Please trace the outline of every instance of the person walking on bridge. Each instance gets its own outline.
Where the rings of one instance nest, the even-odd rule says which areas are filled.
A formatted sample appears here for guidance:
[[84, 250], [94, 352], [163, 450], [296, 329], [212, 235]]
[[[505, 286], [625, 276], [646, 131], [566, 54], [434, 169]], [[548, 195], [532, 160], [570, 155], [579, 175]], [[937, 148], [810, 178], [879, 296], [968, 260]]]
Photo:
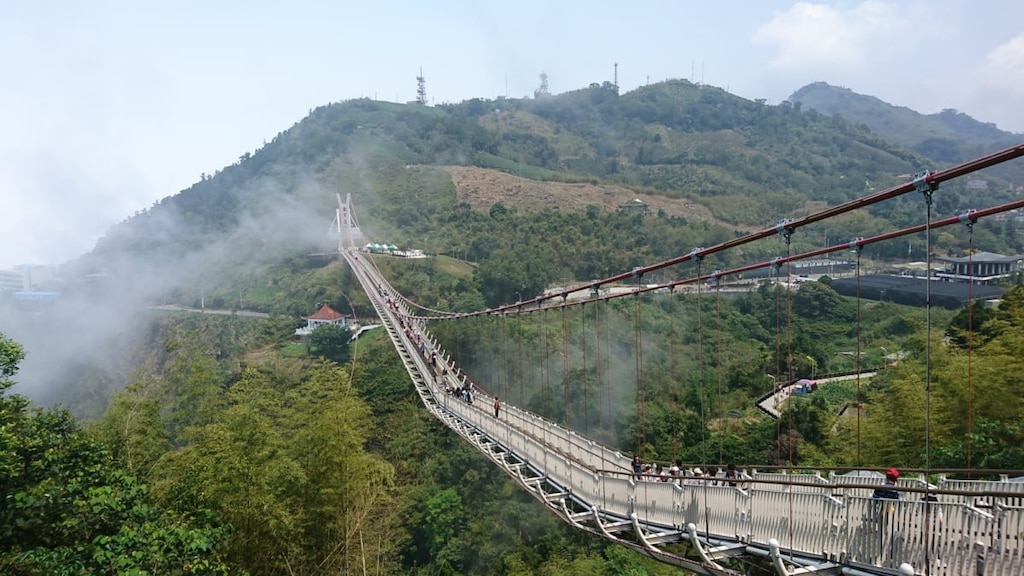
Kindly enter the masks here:
[[497, 418], [499, 417], [499, 413], [500, 411], [501, 405], [500, 401], [498, 397], [495, 397], [493, 408], [494, 408], [494, 417]]
[[875, 499], [892, 499], [896, 500], [900, 499], [900, 493], [895, 489], [896, 483], [899, 478], [899, 471], [894, 468], [890, 468], [885, 474], [886, 479], [882, 486], [874, 491], [872, 497]]

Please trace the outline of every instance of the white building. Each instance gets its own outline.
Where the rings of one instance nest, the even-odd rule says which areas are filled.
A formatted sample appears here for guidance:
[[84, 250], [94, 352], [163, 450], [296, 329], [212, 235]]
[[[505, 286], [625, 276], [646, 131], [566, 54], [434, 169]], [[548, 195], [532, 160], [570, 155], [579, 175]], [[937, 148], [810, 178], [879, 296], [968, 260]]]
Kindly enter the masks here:
[[0, 270], [0, 291], [9, 292], [15, 292], [22, 291], [26, 289], [25, 283], [23, 275], [20, 271], [12, 270]]
[[54, 268], [49, 266], [25, 265], [20, 265], [8, 270], [0, 270], [0, 291], [14, 292], [18, 292], [39, 290], [41, 286], [50, 281], [54, 278]]

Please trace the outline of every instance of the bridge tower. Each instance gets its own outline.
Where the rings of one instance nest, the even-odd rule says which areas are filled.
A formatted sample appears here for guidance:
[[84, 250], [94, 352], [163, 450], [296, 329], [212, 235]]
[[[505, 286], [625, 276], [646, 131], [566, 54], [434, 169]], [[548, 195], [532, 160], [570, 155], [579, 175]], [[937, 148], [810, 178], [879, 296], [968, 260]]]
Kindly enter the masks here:
[[347, 194], [343, 203], [340, 193], [336, 194], [337, 203], [336, 215], [330, 229], [329, 234], [332, 238], [337, 238], [338, 242], [338, 253], [342, 252], [347, 249], [358, 247], [358, 243], [362, 241], [364, 237], [360, 229], [352, 207], [352, 203], [351, 194]]

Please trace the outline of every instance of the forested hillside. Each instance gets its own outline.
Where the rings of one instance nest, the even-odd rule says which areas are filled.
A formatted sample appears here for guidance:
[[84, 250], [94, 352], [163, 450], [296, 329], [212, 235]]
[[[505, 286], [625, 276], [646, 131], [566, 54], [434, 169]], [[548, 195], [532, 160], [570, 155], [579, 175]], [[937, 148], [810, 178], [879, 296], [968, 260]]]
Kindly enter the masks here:
[[[965, 161], [983, 154], [988, 150], [1011, 146], [1020, 142], [1024, 136], [1004, 131], [992, 124], [980, 122], [963, 113], [950, 109], [926, 115], [904, 107], [893, 106], [874, 97], [856, 93], [851, 90], [818, 82], [803, 87], [790, 96], [789, 100], [829, 116], [839, 116], [851, 122], [868, 127], [872, 131], [887, 140], [917, 152], [939, 163], [951, 164]], [[1017, 164], [1009, 164], [991, 169], [992, 174], [1009, 180], [1019, 186], [1024, 184], [1024, 169]]]
[[[15, 574], [160, 573], [207, 574], [668, 574], [671, 570], [623, 549], [572, 532], [423, 410], [387, 338], [374, 332], [349, 345], [346, 331], [304, 339], [293, 334], [324, 303], [357, 320], [373, 320], [373, 311], [348, 270], [327, 254], [336, 248], [326, 235], [338, 195], [352, 194], [366, 240], [425, 250], [431, 258], [376, 260], [397, 289], [432, 309], [470, 311], [535, 296], [551, 286], [583, 282], [672, 257], [901, 182], [918, 170], [944, 165], [850, 121], [788, 103], [772, 106], [680, 80], [620, 93], [609, 83], [537, 100], [475, 100], [435, 108], [359, 100], [324, 105], [237, 162], [118, 224], [93, 251], [65, 268], [62, 302], [28, 309], [3, 299], [4, 334], [24, 341], [29, 355], [5, 335], [0, 343], [0, 479], [3, 486], [0, 572]], [[431, 327], [474, 377], [512, 401], [579, 428], [620, 450], [641, 450], [651, 459], [760, 464], [831, 465], [921, 465], [923, 311], [885, 302], [862, 306], [836, 293], [825, 281], [805, 283], [779, 315], [781, 295], [767, 285], [732, 299], [653, 295], [512, 322], [471, 321]], [[962, 467], [969, 437], [975, 466], [1023, 468], [1020, 400], [1012, 393], [1024, 294], [1011, 290], [999, 311], [934, 312], [932, 320], [947, 339], [933, 346], [937, 394], [934, 462]], [[459, 167], [502, 172], [537, 186], [585, 184], [593, 195], [622, 190], [675, 201], [648, 213], [602, 204], [553, 203], [539, 210], [512, 192], [490, 206], [467, 202], [466, 180], [451, 177]], [[864, 345], [861, 366], [882, 366], [886, 350], [905, 352], [906, 360], [860, 390], [842, 384], [790, 407], [794, 428], [784, 432], [752, 402], [770, 387], [766, 374], [818, 375], [855, 369], [852, 351]], [[795, 234], [793, 251], [921, 223], [923, 203], [910, 198]], [[1008, 253], [1022, 250], [1014, 220], [978, 222], [972, 234], [950, 228], [932, 245], [941, 253], [962, 254], [967, 246]], [[1015, 197], [1014, 182], [985, 172], [986, 190], [969, 194], [962, 183], [944, 184], [934, 204], [936, 218]], [[770, 259], [786, 249], [781, 240], [707, 259], [709, 269]], [[865, 266], [876, 267], [924, 248], [924, 237], [871, 247]], [[20, 365], [34, 396], [70, 407], [35, 411], [12, 382]], [[638, 426], [636, 351], [643, 350], [647, 427]], [[973, 366], [987, 376], [969, 393], [960, 374], [969, 333]], [[968, 393], [977, 394], [975, 429], [957, 420]], [[147, 308], [164, 302], [228, 314], [170, 313]], [[850, 413], [864, 416], [863, 461], [858, 456]], [[692, 275], [685, 265], [646, 282]], [[782, 355], [780, 325], [793, 333]], [[264, 319], [230, 314], [241, 310], [267, 313]], [[602, 412], [601, 393], [616, 410]]]
[[[264, 264], [327, 246], [324, 232], [333, 214], [334, 193], [352, 193], [362, 226], [374, 240], [452, 254], [483, 266], [509, 266], [508, 250], [521, 255], [523, 261], [542, 260], [563, 275], [583, 279], [665, 257], [742, 232], [757, 229], [906, 180], [914, 171], [943, 165], [898, 146], [837, 115], [831, 117], [787, 103], [776, 106], [745, 100], [717, 88], [676, 81], [645, 86], [622, 96], [609, 84], [536, 100], [476, 100], [436, 108], [357, 100], [323, 106], [252, 154], [243, 154], [237, 163], [125, 221], [79, 263], [76, 272], [101, 272], [117, 277], [116, 286], [142, 286], [134, 294], [172, 293], [181, 302], [211, 294], [223, 303], [267, 309], [263, 302], [244, 302], [245, 292], [264, 280]], [[520, 208], [514, 200], [487, 207], [484, 215], [462, 201], [449, 173], [439, 167], [455, 164], [500, 170], [537, 181], [602, 183], [703, 206], [699, 213], [657, 211], [647, 217], [590, 207], [559, 208], [507, 218]], [[848, 238], [921, 222], [921, 204], [909, 199], [822, 227], [809, 227], [794, 239], [803, 246], [819, 246], [829, 238]], [[986, 190], [968, 192], [962, 182], [950, 183], [936, 199], [936, 217], [1016, 197], [1012, 184], [991, 176]], [[988, 251], [1016, 252], [1020, 241], [1015, 231], [984, 223], [978, 227]], [[541, 286], [557, 280], [544, 268], [530, 273]], [[953, 235], [946, 249], [955, 252], [966, 249], [966, 237]], [[894, 247], [882, 247], [878, 257], [895, 257], [903, 253]]]

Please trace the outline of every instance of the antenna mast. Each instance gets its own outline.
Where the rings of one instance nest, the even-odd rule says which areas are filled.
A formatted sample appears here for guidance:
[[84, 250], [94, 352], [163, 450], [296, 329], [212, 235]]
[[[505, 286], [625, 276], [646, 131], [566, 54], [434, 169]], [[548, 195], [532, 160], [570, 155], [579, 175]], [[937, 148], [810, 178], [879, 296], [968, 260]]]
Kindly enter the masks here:
[[619, 92], [618, 73], [618, 62], [614, 62], [614, 70], [613, 83], [616, 94]]
[[422, 105], [426, 105], [427, 103], [425, 79], [422, 72], [422, 67], [420, 67], [419, 75], [417, 77], [417, 104]]

